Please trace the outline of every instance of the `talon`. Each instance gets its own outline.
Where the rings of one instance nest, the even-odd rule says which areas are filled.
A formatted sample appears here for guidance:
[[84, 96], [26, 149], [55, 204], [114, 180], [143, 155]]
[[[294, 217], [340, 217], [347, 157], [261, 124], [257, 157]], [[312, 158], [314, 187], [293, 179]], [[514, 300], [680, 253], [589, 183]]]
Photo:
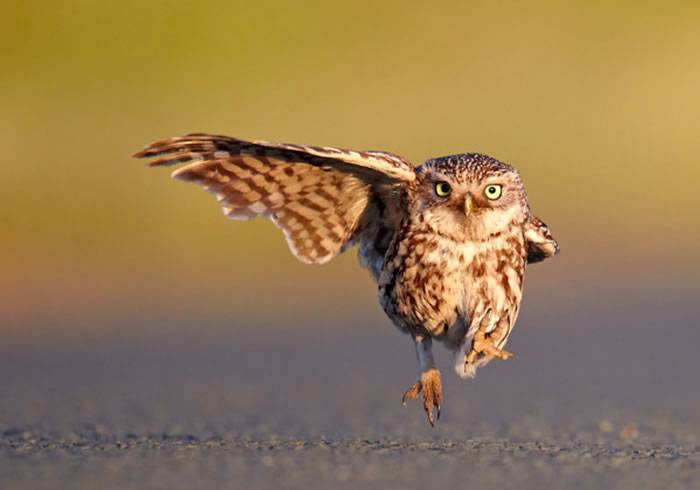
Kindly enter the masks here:
[[[430, 369], [421, 374], [421, 379], [404, 392], [402, 399], [402, 403], [405, 407], [407, 399], [413, 399], [422, 393], [423, 397], [423, 407], [428, 419], [429, 424], [434, 427], [436, 420], [439, 420], [441, 412], [441, 406], [442, 394], [440, 374], [437, 369]], [[433, 416], [433, 408], [437, 409], [435, 413], [436, 417]]]
[[404, 407], [407, 406], [407, 399], [416, 399], [417, 395], [421, 393], [422, 389], [422, 385], [421, 381], [418, 381], [407, 390], [404, 393], [402, 397], [402, 404]]
[[496, 350], [492, 352], [492, 355], [502, 360], [507, 360], [515, 357], [515, 354], [512, 353], [504, 350], [496, 349]]
[[494, 357], [503, 360], [507, 360], [515, 357], [515, 354], [496, 347], [491, 336], [479, 336], [474, 339], [471, 351], [466, 355], [465, 364], [471, 364], [475, 362], [480, 354], [486, 357]]
[[475, 362], [479, 354], [479, 353], [476, 349], [472, 348], [472, 350], [466, 355], [465, 364], [471, 364]]

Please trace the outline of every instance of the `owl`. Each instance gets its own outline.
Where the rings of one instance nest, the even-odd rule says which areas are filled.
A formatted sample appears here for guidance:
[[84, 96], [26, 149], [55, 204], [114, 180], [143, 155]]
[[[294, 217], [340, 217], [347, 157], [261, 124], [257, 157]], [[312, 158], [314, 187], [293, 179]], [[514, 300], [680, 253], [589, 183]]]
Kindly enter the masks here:
[[392, 153], [241, 140], [225, 136], [198, 133], [154, 142], [134, 156], [151, 159], [150, 166], [182, 165], [171, 174], [176, 179], [197, 183], [214, 195], [228, 217], [242, 221], [258, 216], [269, 217], [283, 232], [293, 255], [305, 263], [322, 264], [356, 244], [360, 262], [377, 282], [379, 302], [396, 327], [413, 338], [419, 366], [419, 379], [403, 393], [402, 403], [420, 396], [431, 427], [439, 419], [443, 395], [440, 374], [431, 351], [434, 339], [454, 352], [454, 370], [459, 377], [468, 378], [494, 358], [507, 360], [513, 355], [504, 349], [518, 316], [526, 265], [554, 256], [560, 250], [546, 225], [531, 213], [521, 177], [515, 168], [483, 154], [458, 154], [429, 160], [417, 167]]

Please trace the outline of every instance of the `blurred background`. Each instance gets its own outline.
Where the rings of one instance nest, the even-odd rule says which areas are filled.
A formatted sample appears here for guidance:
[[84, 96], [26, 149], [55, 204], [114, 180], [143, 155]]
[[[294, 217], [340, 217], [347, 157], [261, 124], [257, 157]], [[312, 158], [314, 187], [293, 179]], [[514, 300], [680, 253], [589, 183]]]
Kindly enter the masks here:
[[[352, 250], [325, 266], [306, 266], [294, 260], [277, 228], [265, 220], [237, 224], [225, 219], [214, 199], [197, 187], [170, 180], [167, 169], [148, 169], [130, 156], [153, 140], [195, 131], [228, 134], [243, 138], [393, 151], [418, 164], [429, 157], [462, 152], [485, 152], [520, 168], [535, 213], [548, 223], [562, 247], [561, 256], [528, 269], [524, 309], [510, 345], [520, 356], [517, 366], [504, 363], [489, 367], [474, 383], [453, 382], [453, 413], [458, 411], [457, 392], [483, 398], [484, 414], [494, 402], [487, 387], [496, 382], [531, 383], [553, 398], [553, 413], [568, 406], [575, 414], [578, 401], [611, 398], [605, 410], [591, 406], [590, 423], [624, 409], [632, 419], [643, 398], [658, 413], [676, 410], [697, 421], [697, 347], [700, 343], [696, 309], [700, 276], [698, 203], [700, 100], [700, 6], [695, 2], [318, 2], [142, 1], [98, 2], [71, 0], [60, 2], [11, 2], [3, 8], [0, 60], [0, 167], [0, 334], [7, 386], [23, 387], [26, 397], [4, 402], [0, 418], [6, 426], [46, 423], [46, 405], [28, 403], [54, 375], [53, 393], [60, 399], [76, 372], [130, 380], [153, 370], [176, 386], [190, 370], [168, 371], [184, 358], [227, 385], [225, 373], [263, 377], [271, 397], [286, 371], [299, 381], [308, 375], [317, 396], [334, 383], [318, 373], [343, 358], [342, 370], [397, 373], [374, 383], [377, 394], [392, 388], [391, 408], [416, 375], [411, 341], [394, 330], [377, 303], [375, 287]], [[532, 390], [521, 384], [514, 388], [513, 406], [522, 408]], [[232, 411], [255, 412], [260, 405], [229, 402]], [[142, 358], [162, 352], [131, 373], [134, 351]], [[699, 424], [675, 433], [692, 438]], [[424, 425], [417, 405], [409, 416]], [[302, 400], [287, 392], [284, 404]], [[445, 377], [454, 378], [444, 357]]]

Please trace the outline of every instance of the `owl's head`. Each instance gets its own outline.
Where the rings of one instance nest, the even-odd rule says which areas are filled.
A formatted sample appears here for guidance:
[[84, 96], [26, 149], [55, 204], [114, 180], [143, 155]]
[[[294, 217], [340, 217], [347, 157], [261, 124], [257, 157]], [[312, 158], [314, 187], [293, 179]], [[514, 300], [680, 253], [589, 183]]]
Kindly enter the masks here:
[[473, 239], [480, 237], [486, 238], [507, 230], [515, 224], [524, 222], [529, 216], [529, 209], [526, 195], [518, 170], [489, 156], [478, 154], [461, 154], [432, 159], [417, 168], [418, 180], [412, 205], [417, 207], [412, 211], [419, 213], [440, 232], [459, 240]]

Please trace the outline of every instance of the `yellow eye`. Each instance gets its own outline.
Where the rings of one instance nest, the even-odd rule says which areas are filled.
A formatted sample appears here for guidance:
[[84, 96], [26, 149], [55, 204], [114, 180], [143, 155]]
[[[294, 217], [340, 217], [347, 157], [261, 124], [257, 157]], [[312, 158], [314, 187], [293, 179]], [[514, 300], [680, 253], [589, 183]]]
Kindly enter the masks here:
[[496, 200], [500, 198], [502, 194], [502, 185], [493, 184], [492, 185], [488, 185], [485, 189], [485, 194], [488, 199], [492, 200]]
[[442, 197], [446, 197], [450, 195], [451, 189], [450, 185], [446, 182], [442, 181], [443, 182], [437, 182], [435, 185], [435, 192], [437, 196]]

